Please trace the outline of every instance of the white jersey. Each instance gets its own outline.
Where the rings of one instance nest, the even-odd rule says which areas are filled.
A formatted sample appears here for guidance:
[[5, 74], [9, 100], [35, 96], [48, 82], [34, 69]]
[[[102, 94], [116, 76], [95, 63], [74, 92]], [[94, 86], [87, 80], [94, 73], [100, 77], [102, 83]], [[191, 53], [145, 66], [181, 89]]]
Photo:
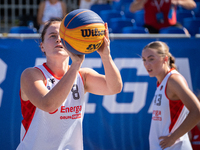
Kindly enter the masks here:
[[[59, 1], [55, 4], [52, 5], [48, 0], [46, 1], [45, 2], [45, 6], [42, 19], [42, 22], [45, 22], [51, 19], [52, 18], [53, 18], [57, 17], [62, 18], [64, 14], [63, 13], [62, 9], [61, 2]], [[40, 28], [40, 33], [42, 30], [44, 25], [41, 25]]]
[[[150, 133], [149, 138], [150, 150], [162, 150], [159, 144], [160, 140], [159, 139], [160, 136], [166, 136], [175, 131], [182, 123], [186, 117], [188, 113], [187, 109], [184, 105], [181, 100], [178, 100], [174, 101], [169, 99], [166, 94], [166, 88], [169, 77], [173, 74], [178, 74], [180, 75], [176, 70], [172, 69], [165, 77], [161, 83], [161, 84], [157, 86], [157, 91], [156, 89], [155, 95], [153, 99], [153, 110], [151, 122]], [[187, 132], [186, 134], [179, 138], [175, 143], [175, 144], [170, 147], [165, 149], [166, 150], [192, 150], [192, 149], [188, 136]]]
[[[84, 86], [82, 78], [79, 73], [68, 96], [61, 106], [57, 110], [53, 112], [46, 112], [36, 107], [29, 101], [24, 101], [21, 99], [22, 114], [23, 118], [21, 126], [21, 140], [17, 150], [83, 150], [82, 128], [82, 124], [84, 113], [85, 108], [84, 95]], [[60, 79], [56, 77], [46, 65], [45, 63], [42, 65], [36, 66], [43, 74], [46, 79], [46, 87], [50, 90], [58, 83]]]

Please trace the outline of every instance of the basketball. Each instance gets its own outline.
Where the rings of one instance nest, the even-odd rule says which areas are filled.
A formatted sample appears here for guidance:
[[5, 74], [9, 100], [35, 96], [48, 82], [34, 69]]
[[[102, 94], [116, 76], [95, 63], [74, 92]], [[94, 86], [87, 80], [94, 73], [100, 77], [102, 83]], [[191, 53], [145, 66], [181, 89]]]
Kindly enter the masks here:
[[93, 52], [97, 50], [101, 46], [103, 42], [103, 38], [105, 34], [105, 29], [104, 22], [99, 15], [92, 11], [87, 9], [76, 9], [67, 14], [63, 19], [61, 23], [59, 32], [61, 39], [62, 43], [66, 49], [73, 53], [81, 55], [88, 54]]

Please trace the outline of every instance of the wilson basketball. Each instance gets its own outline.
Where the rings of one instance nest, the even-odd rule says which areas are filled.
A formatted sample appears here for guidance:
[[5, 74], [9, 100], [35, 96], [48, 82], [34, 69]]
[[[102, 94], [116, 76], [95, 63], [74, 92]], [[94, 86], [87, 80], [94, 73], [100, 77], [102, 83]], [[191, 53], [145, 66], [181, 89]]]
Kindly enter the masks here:
[[103, 42], [103, 38], [105, 34], [105, 28], [104, 23], [100, 16], [94, 12], [90, 10], [86, 9], [77, 9], [73, 11], [72, 11], [65, 16], [62, 21], [60, 27], [59, 33], [63, 44], [70, 52], [81, 55], [91, 53], [95, 51], [101, 46]]

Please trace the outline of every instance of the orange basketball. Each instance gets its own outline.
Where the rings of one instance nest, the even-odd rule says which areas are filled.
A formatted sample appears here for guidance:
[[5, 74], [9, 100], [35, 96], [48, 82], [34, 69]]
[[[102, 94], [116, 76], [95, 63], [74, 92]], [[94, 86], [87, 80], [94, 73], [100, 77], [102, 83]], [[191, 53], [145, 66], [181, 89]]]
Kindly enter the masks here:
[[103, 38], [105, 34], [105, 28], [104, 23], [100, 16], [94, 12], [90, 10], [86, 9], [77, 9], [67, 14], [63, 19], [60, 26], [60, 30], [59, 33], [63, 44], [70, 52], [81, 55], [91, 53], [97, 50], [101, 46], [103, 42]]

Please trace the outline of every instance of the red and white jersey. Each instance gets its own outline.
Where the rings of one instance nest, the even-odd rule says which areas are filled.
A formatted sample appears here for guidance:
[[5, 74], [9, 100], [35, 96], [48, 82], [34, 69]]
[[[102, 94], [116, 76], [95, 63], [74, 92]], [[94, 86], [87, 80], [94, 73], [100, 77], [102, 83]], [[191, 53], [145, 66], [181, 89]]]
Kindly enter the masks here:
[[[149, 25], [159, 30], [162, 28], [163, 28], [174, 25], [177, 23], [176, 12], [176, 7], [173, 7], [172, 3], [171, 5], [171, 0], [147, 0], [144, 6], [145, 14], [144, 13], [145, 24]], [[158, 17], [156, 17], [158, 13], [162, 13], [163, 15], [164, 22], [162, 23], [158, 23], [157, 18]]]
[[[160, 142], [159, 137], [162, 136], [166, 136], [175, 131], [182, 123], [188, 114], [188, 110], [184, 105], [181, 100], [171, 100], [167, 97], [166, 92], [167, 83], [169, 78], [172, 74], [178, 74], [180, 75], [176, 70], [172, 69], [165, 77], [162, 82], [158, 85], [153, 100], [153, 110], [151, 122], [150, 133], [149, 138], [150, 150], [162, 150], [159, 144]], [[165, 149], [166, 150], [192, 150], [192, 149], [188, 136], [187, 132], [186, 134], [179, 138], [175, 143], [175, 144], [170, 147]]]
[[[84, 113], [85, 108], [84, 93], [84, 85], [83, 80], [80, 73], [79, 73], [68, 96], [61, 106], [57, 110], [53, 112], [46, 112], [36, 107], [29, 101], [23, 101], [21, 98], [21, 106], [22, 114], [23, 118], [21, 126], [21, 140], [17, 150], [83, 150], [82, 129], [82, 124]], [[43, 74], [46, 79], [46, 87], [50, 90], [58, 83], [60, 79], [55, 76], [51, 70], [47, 67], [45, 63], [42, 65], [36, 66]]]
[[200, 131], [198, 127], [199, 126], [195, 126], [191, 131], [192, 137], [191, 141], [193, 150], [200, 150]]

